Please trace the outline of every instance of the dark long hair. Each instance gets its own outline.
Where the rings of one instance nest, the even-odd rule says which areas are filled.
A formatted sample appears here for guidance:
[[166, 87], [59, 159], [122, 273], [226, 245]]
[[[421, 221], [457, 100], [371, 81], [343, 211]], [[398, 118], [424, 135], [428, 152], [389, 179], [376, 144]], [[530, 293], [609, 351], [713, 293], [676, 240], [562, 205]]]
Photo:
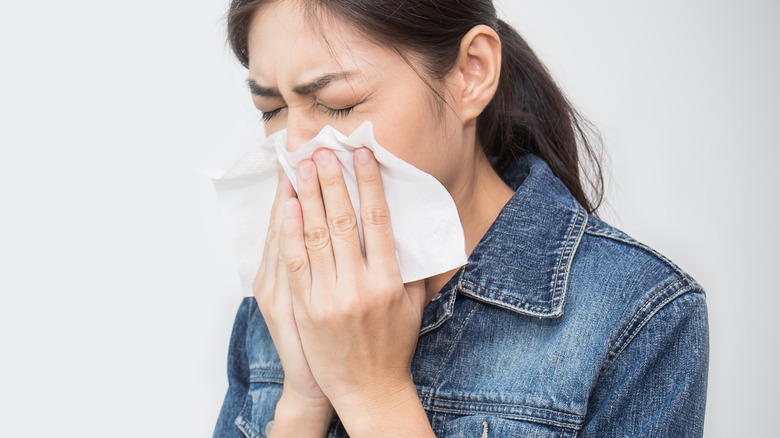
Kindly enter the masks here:
[[[603, 198], [603, 177], [597, 149], [592, 140], [594, 132], [589, 125], [576, 111], [552, 79], [550, 74], [523, 38], [509, 25], [497, 18], [492, 0], [299, 0], [311, 12], [322, 11], [342, 19], [370, 38], [394, 50], [406, 59], [408, 50], [420, 56], [427, 74], [433, 80], [442, 80], [456, 64], [462, 38], [476, 25], [487, 25], [497, 32], [502, 44], [502, 62], [499, 85], [495, 96], [477, 120], [477, 135], [482, 147], [499, 173], [512, 165], [520, 155], [531, 153], [543, 158], [554, 173], [566, 186], [578, 202], [590, 212], [595, 212]], [[260, 7], [275, 0], [232, 0], [228, 14], [228, 39], [233, 51], [245, 68], [249, 62], [247, 42], [249, 28], [254, 12]]]

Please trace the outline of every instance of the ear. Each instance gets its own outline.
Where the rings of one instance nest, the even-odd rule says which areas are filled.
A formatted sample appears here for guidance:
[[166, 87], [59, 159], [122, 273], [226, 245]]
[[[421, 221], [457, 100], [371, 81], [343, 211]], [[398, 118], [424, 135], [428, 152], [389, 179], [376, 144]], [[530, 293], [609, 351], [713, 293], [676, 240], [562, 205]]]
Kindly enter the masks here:
[[449, 74], [450, 92], [456, 103], [455, 107], [459, 109], [460, 120], [465, 123], [477, 118], [483, 111], [492, 99], [498, 87], [501, 67], [501, 45], [500, 38], [494, 30], [485, 25], [478, 25], [469, 31], [462, 39], [457, 64]]

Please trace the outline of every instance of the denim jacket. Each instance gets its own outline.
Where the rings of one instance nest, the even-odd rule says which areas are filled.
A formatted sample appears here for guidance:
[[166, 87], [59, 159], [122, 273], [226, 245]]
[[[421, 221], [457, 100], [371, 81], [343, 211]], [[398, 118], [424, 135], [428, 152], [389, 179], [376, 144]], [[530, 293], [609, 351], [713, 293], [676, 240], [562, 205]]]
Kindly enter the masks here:
[[[706, 397], [708, 361], [708, 321], [703, 287], [665, 257], [591, 215], [579, 205], [542, 159], [526, 154], [503, 178], [516, 192], [463, 266], [425, 309], [418, 344], [412, 364], [413, 381], [437, 437], [701, 437]], [[273, 344], [253, 297], [243, 300], [233, 329], [229, 357], [229, 387], [214, 437], [265, 437], [272, 424], [275, 406], [282, 392], [283, 372]], [[347, 436], [337, 417], [333, 421], [328, 437]]]

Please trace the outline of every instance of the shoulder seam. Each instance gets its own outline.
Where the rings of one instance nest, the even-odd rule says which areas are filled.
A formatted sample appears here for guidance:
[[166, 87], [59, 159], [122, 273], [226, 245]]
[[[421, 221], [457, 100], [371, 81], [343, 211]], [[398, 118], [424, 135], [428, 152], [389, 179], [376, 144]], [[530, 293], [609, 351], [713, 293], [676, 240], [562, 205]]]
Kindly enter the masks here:
[[688, 276], [678, 279], [669, 284], [658, 292], [650, 295], [629, 321], [607, 354], [605, 361], [600, 370], [599, 376], [603, 375], [616, 361], [620, 355], [653, 317], [668, 304], [680, 297], [688, 293], [704, 293], [703, 289], [695, 281], [691, 281]]
[[606, 238], [635, 247], [649, 254], [663, 262], [664, 264], [689, 282], [696, 283], [696, 281], [669, 259], [660, 253], [648, 246], [634, 239], [622, 232], [618, 233], [612, 231], [608, 229], [597, 228], [589, 222], [584, 232], [593, 236]]

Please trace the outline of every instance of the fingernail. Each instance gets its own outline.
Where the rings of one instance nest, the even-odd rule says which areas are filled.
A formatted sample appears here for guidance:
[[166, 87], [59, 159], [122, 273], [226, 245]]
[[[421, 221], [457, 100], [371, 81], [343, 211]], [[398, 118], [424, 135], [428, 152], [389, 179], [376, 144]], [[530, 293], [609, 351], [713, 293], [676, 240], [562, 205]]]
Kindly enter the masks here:
[[319, 151], [313, 157], [315, 162], [319, 165], [328, 165], [331, 161], [332, 156], [332, 152], [328, 151]]
[[293, 214], [295, 209], [294, 204], [294, 200], [290, 199], [286, 202], [285, 209], [285, 217], [288, 218], [292, 217]]
[[357, 159], [360, 165], [361, 164], [368, 164], [371, 158], [369, 149], [362, 148], [357, 151]]
[[311, 178], [314, 172], [314, 166], [309, 162], [306, 162], [299, 164], [298, 171], [299, 177], [303, 179], [307, 179]]

